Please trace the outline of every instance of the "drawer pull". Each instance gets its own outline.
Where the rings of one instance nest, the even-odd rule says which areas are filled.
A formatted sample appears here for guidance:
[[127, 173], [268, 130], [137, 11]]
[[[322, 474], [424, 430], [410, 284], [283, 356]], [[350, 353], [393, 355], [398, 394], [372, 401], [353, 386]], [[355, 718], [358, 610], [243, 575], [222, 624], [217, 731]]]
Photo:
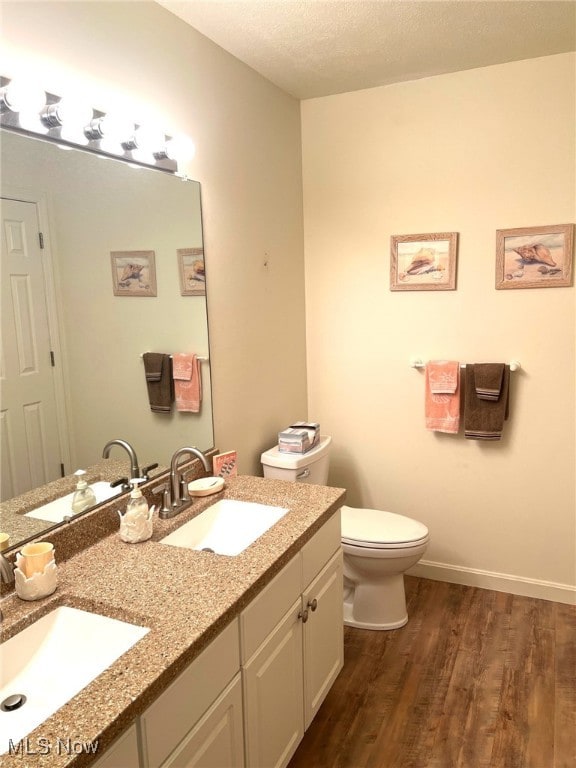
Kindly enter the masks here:
[[304, 608], [304, 611], [300, 611], [298, 615], [298, 619], [299, 617], [303, 623], [306, 623], [308, 619], [308, 610]]
[[312, 601], [308, 600], [307, 607], [309, 607], [310, 608], [312, 612], [316, 611], [318, 605], [318, 601], [315, 597]]

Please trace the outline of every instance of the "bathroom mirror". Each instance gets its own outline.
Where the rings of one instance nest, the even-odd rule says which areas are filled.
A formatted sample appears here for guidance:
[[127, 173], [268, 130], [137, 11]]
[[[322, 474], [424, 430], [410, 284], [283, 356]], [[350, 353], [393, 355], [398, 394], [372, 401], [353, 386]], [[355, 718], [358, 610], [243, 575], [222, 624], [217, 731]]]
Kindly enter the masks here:
[[[134, 445], [141, 467], [154, 462], [167, 466], [175, 448], [189, 443], [207, 451], [214, 445], [213, 434], [207, 309], [202, 284], [193, 295], [182, 295], [179, 254], [184, 249], [201, 256], [203, 250], [200, 184], [159, 170], [133, 166], [126, 162], [1, 130], [2, 253], [2, 335], [1, 472], [2, 502], [61, 477], [101, 462], [103, 445], [117, 437]], [[199, 413], [178, 412], [174, 405], [168, 414], [150, 411], [142, 355], [148, 351], [167, 353], [192, 352], [201, 357], [202, 399]], [[55, 358], [46, 375], [47, 394], [18, 401], [23, 372], [41, 367], [46, 354]], [[113, 269], [113, 253], [122, 265], [145, 260], [144, 283], [140, 286]], [[26, 270], [7, 266], [4, 261], [23, 251], [25, 258], [38, 260], [36, 287]], [[6, 377], [10, 366], [21, 376], [13, 388]], [[34, 247], [37, 238], [36, 225], [43, 236], [43, 250]], [[120, 448], [112, 450], [111, 458], [127, 458]]]

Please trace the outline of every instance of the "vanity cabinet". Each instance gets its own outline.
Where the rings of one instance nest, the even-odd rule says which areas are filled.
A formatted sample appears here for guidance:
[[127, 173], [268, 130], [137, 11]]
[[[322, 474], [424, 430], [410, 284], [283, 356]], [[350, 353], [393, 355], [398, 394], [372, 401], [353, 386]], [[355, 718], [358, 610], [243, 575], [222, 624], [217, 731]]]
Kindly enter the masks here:
[[280, 768], [286, 766], [343, 665], [343, 639], [342, 560], [340, 538], [340, 515], [338, 511], [255, 598], [172, 683], [139, 718], [140, 759], [134, 726], [102, 756], [95, 768], [237, 768]]
[[181, 768], [198, 765], [204, 768], [242, 768], [244, 745], [243, 741], [238, 619], [234, 619], [180, 675], [140, 717], [143, 768]]
[[340, 547], [340, 519], [337, 513], [303, 548], [248, 607], [240, 617], [246, 749], [246, 761], [248, 768], [281, 768], [288, 763], [343, 665], [343, 642], [342, 559]]

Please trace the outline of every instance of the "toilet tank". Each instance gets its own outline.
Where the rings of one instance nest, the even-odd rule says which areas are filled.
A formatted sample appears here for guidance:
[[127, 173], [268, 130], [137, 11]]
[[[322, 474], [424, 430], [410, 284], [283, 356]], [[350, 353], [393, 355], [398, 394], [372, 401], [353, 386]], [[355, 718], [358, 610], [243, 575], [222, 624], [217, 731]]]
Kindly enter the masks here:
[[277, 445], [261, 454], [261, 459], [265, 478], [325, 485], [327, 485], [329, 465], [329, 450], [331, 442], [331, 436], [321, 436], [317, 446], [304, 454], [296, 453], [280, 453]]

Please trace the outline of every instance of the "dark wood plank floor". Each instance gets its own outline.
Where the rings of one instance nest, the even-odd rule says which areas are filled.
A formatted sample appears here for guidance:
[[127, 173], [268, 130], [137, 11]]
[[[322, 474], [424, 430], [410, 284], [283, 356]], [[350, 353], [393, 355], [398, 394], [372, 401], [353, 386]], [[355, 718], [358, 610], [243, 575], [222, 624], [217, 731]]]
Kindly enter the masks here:
[[345, 628], [345, 666], [292, 760], [288, 768], [576, 768], [576, 607], [476, 588], [406, 577], [409, 623], [403, 628], [385, 633]]

